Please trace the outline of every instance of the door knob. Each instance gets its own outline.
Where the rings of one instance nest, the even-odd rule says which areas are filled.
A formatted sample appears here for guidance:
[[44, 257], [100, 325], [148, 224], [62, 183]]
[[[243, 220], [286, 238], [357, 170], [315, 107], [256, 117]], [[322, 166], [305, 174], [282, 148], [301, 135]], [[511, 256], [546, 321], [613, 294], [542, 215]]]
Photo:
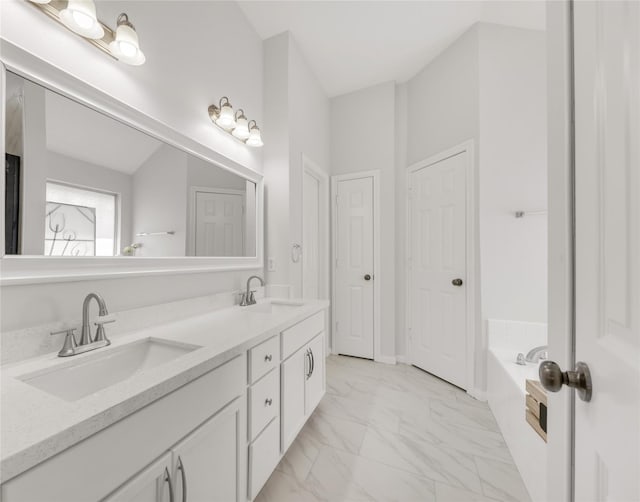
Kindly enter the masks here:
[[458, 287], [463, 285], [463, 280], [459, 278], [455, 278], [457, 279], [452, 280], [452, 285], [456, 286]]
[[372, 278], [370, 274], [366, 274], [365, 276], [364, 274], [364, 280], [368, 281], [372, 279], [370, 278]]
[[553, 361], [543, 361], [539, 367], [539, 376], [542, 386], [547, 390], [553, 392], [557, 392], [565, 385], [576, 389], [580, 399], [588, 403], [591, 399], [592, 393], [592, 383], [589, 369], [587, 364], [583, 362], [577, 362], [573, 371], [567, 371], [563, 372], [557, 363]]

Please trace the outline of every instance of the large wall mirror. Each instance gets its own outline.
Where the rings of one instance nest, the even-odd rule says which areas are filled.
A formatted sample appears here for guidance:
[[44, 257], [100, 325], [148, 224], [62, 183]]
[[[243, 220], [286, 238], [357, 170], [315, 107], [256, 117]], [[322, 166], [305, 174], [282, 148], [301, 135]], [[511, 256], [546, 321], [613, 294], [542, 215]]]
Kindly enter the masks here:
[[258, 245], [258, 192], [256, 182], [174, 147], [91, 108], [11, 72], [5, 72], [5, 255], [60, 257], [126, 257], [132, 260], [141, 257], [256, 257]]

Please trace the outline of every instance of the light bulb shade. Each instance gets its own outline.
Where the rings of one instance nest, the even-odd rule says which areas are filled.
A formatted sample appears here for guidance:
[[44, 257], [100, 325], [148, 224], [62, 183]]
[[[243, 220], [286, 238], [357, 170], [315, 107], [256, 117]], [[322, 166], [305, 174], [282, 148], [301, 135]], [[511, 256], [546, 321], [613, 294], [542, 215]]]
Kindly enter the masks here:
[[262, 147], [263, 145], [259, 128], [255, 125], [250, 128], [250, 134], [246, 142], [247, 145], [253, 147]]
[[236, 121], [233, 109], [230, 103], [227, 102], [221, 106], [218, 118], [216, 120], [216, 124], [222, 128], [229, 131], [235, 128], [236, 124]]
[[64, 10], [60, 11], [60, 19], [65, 26], [76, 33], [86, 38], [93, 39], [101, 39], [104, 35], [104, 29], [98, 21], [96, 15], [96, 9], [93, 0], [68, 0], [67, 6]]
[[243, 141], [249, 138], [250, 134], [247, 118], [244, 116], [244, 112], [241, 115], [237, 117], [236, 122], [236, 126], [232, 133], [234, 137], [235, 137]]
[[47, 4], [51, 2], [51, 0], [29, 0], [33, 3], [40, 4]]
[[119, 23], [116, 30], [115, 39], [109, 45], [112, 54], [120, 61], [135, 66], [142, 65], [146, 59], [144, 54], [139, 47], [139, 41], [137, 33], [131, 24], [127, 22], [122, 24]]

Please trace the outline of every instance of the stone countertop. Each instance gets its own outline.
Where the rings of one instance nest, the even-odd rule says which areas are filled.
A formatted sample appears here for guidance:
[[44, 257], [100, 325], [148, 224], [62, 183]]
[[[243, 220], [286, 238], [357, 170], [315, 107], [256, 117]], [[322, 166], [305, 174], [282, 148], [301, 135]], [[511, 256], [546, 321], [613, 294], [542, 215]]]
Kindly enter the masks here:
[[[261, 313], [244, 311], [242, 307], [235, 306], [118, 336], [109, 347], [66, 358], [59, 358], [56, 353], [41, 356], [2, 367], [0, 375], [0, 479], [5, 482], [83, 440], [239, 355], [288, 327], [328, 307], [330, 302], [322, 300], [305, 300], [303, 305], [288, 312]], [[66, 401], [21, 381], [20, 376], [98, 357], [110, 350], [149, 337], [195, 345], [201, 347], [170, 361], [145, 370], [102, 390], [73, 402]]]

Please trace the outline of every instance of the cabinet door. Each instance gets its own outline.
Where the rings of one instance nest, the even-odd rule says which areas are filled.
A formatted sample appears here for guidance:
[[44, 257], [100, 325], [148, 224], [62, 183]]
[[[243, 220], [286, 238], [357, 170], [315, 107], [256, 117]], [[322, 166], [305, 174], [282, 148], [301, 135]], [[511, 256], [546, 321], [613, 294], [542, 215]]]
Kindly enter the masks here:
[[308, 347], [310, 351], [311, 359], [311, 368], [309, 377], [305, 381], [305, 415], [308, 416], [313, 412], [325, 393], [325, 377], [324, 334], [321, 334], [309, 343]]
[[282, 387], [281, 398], [282, 452], [286, 450], [297, 434], [305, 421], [305, 381], [308, 364], [307, 351], [306, 345], [291, 356], [291, 357], [282, 363], [281, 370]]
[[241, 399], [237, 399], [222, 411], [206, 422], [172, 449], [173, 476], [176, 502], [189, 500], [194, 502], [205, 501], [209, 502], [216, 501], [224, 502], [239, 501], [242, 483], [238, 477], [244, 469], [240, 470], [238, 457], [246, 431], [242, 425]]
[[168, 452], [155, 462], [134, 477], [113, 493], [105, 498], [102, 502], [166, 502], [172, 500], [171, 494], [175, 479], [171, 477], [171, 453]]

